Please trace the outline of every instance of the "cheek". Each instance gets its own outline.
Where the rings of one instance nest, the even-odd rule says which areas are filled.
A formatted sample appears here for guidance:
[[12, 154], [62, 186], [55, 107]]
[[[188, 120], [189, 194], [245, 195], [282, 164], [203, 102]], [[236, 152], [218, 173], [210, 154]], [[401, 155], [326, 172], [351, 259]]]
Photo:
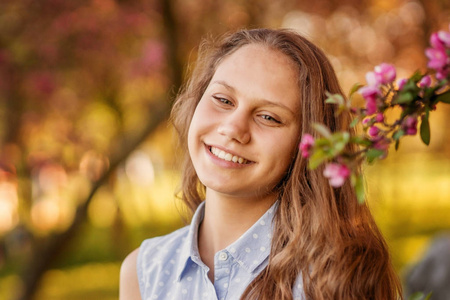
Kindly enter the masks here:
[[193, 116], [189, 125], [188, 133], [187, 137], [189, 153], [190, 152], [192, 151], [195, 144], [201, 134], [202, 129], [205, 125], [206, 124], [202, 124], [209, 118], [202, 117], [205, 115], [204, 110], [203, 104], [202, 106], [202, 101], [200, 101], [195, 110]]
[[280, 147], [279, 149], [284, 149], [275, 154], [278, 159], [280, 164], [286, 169], [292, 164], [296, 157], [297, 156], [298, 148], [297, 140], [298, 140], [296, 135], [293, 135], [293, 136], [292, 140], [291, 140], [284, 145], [284, 147]]

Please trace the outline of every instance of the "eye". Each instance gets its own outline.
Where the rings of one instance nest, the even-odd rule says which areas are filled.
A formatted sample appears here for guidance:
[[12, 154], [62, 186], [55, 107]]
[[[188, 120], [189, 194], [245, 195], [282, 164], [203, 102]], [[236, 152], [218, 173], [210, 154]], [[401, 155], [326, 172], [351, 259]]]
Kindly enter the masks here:
[[225, 98], [218, 96], [212, 96], [219, 104], [224, 105], [229, 105], [233, 106], [234, 105], [233, 102]]
[[269, 115], [261, 115], [261, 119], [262, 117], [265, 121], [270, 122], [272, 122], [277, 124], [281, 124], [281, 121], [280, 121]]

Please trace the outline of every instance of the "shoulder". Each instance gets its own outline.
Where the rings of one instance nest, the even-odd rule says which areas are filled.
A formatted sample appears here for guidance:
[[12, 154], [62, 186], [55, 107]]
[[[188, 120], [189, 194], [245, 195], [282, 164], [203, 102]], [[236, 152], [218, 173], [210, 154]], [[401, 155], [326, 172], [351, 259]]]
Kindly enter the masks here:
[[137, 299], [141, 299], [140, 292], [146, 286], [140, 286], [141, 281], [147, 280], [144, 274], [148, 274], [155, 262], [163, 262], [169, 259], [181, 246], [189, 231], [189, 227], [187, 226], [164, 236], [156, 237], [145, 240], [142, 242], [141, 246], [129, 254], [123, 261], [120, 272], [120, 300]]
[[189, 227], [185, 227], [166, 235], [152, 238], [142, 241], [137, 259], [138, 276], [148, 273], [154, 268], [166, 263], [177, 257], [181, 250], [182, 246], [188, 235]]
[[120, 271], [120, 282], [119, 299], [121, 300], [136, 299], [140, 299], [140, 293], [136, 267], [137, 263], [137, 259], [139, 252], [139, 248], [129, 254], [125, 259], [122, 264]]
[[[169, 282], [173, 282], [176, 278], [180, 266], [185, 260], [188, 254], [189, 244], [189, 240], [188, 235], [189, 231], [189, 227], [185, 227], [169, 234], [164, 236], [156, 237], [143, 241], [140, 247], [139, 252], [135, 261], [135, 271], [137, 275], [137, 279], [141, 293], [143, 298], [160, 293], [165, 289], [171, 288]], [[164, 279], [161, 286], [161, 278], [164, 277]]]
[[188, 226], [177, 230], [169, 234], [144, 240], [140, 247], [140, 251], [139, 258], [148, 255], [162, 254], [166, 252], [170, 252], [170, 250], [174, 250], [181, 246], [188, 235], [189, 228]]

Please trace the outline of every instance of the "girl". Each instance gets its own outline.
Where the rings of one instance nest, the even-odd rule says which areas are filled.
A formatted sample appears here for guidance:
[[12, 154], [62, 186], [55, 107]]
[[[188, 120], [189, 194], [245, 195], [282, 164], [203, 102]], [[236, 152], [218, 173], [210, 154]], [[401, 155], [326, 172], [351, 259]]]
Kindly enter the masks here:
[[307, 169], [307, 161], [299, 154], [298, 145], [303, 133], [313, 133], [311, 125], [315, 122], [323, 123], [333, 131], [347, 129], [349, 116], [342, 115], [335, 117], [333, 105], [325, 105], [325, 92], [342, 93], [331, 65], [321, 50], [300, 35], [288, 30], [255, 29], [240, 31], [226, 37], [215, 47], [203, 47], [192, 76], [176, 100], [172, 113], [173, 122], [179, 134], [181, 145], [186, 152], [182, 176], [182, 199], [194, 214], [191, 225], [165, 236], [147, 240], [125, 259], [121, 270], [120, 299], [387, 299], [397, 299], [401, 294], [401, 286], [391, 264], [386, 245], [366, 205], [358, 205], [354, 191], [349, 184], [337, 189], [331, 188], [321, 169], [311, 171]]

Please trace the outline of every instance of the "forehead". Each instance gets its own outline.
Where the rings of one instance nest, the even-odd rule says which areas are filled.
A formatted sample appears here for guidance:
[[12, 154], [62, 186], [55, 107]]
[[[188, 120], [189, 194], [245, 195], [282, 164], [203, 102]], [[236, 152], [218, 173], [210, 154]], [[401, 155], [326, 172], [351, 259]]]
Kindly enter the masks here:
[[285, 54], [280, 51], [272, 49], [266, 46], [258, 44], [250, 44], [240, 48], [224, 59], [218, 66], [211, 82], [220, 81], [224, 81], [239, 92], [248, 96], [267, 99], [271, 101], [281, 101], [293, 108], [297, 109], [300, 99], [300, 90], [298, 84], [298, 72], [295, 63]]

